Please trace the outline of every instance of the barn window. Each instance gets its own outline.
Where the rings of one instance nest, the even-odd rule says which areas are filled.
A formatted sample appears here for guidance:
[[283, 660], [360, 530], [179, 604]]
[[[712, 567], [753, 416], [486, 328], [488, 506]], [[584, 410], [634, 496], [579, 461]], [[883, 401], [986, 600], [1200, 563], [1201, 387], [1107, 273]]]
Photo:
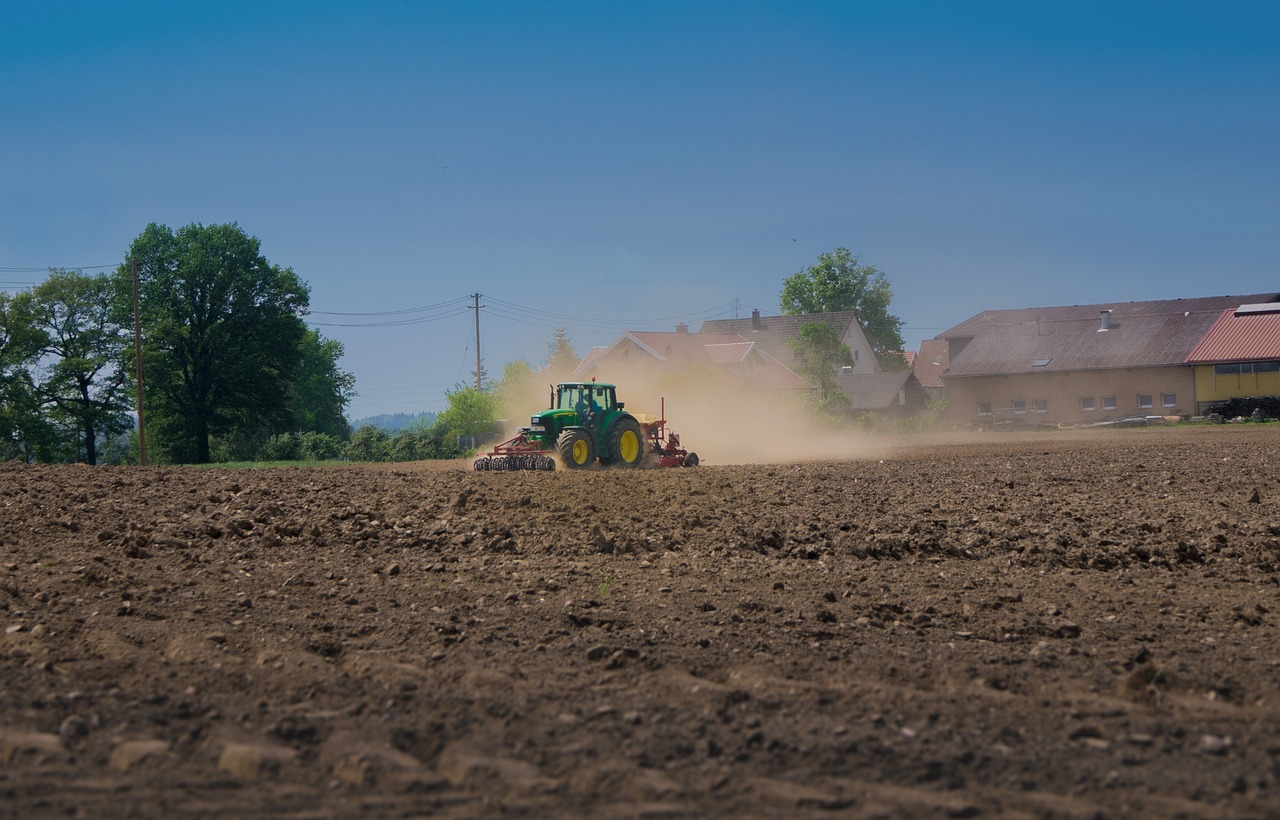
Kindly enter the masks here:
[[1096, 410], [1095, 397], [1084, 397], [1080, 399], [1080, 407], [1081, 411], [1090, 412]]

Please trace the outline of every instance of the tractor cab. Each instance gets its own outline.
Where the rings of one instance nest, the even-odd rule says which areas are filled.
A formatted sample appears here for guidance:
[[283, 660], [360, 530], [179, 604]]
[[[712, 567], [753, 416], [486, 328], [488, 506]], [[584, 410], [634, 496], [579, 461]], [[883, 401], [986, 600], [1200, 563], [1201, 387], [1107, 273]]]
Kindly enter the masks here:
[[552, 406], [558, 409], [572, 409], [577, 413], [582, 424], [589, 426], [599, 421], [601, 416], [610, 412], [623, 409], [624, 405], [616, 401], [616, 387], [611, 384], [581, 383], [561, 383], [557, 387]]

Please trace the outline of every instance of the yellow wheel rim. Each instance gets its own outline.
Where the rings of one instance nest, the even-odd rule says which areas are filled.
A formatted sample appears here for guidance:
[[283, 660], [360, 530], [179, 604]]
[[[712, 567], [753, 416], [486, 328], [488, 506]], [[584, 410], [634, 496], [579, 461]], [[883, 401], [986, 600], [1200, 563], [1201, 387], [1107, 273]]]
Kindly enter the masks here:
[[622, 461], [627, 464], [635, 463], [638, 459], [640, 452], [640, 443], [639, 436], [632, 430], [626, 430], [621, 436], [619, 440], [619, 455]]
[[575, 464], [585, 464], [588, 458], [589, 450], [588, 442], [584, 439], [579, 439], [572, 444], [571, 456]]

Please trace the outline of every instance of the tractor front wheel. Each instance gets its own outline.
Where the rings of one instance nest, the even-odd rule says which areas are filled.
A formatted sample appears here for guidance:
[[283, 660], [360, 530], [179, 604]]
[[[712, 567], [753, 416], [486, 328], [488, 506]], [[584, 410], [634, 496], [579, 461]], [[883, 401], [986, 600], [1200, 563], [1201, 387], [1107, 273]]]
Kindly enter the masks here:
[[577, 469], [590, 466], [596, 460], [596, 453], [594, 444], [590, 435], [586, 430], [579, 428], [571, 428], [563, 432], [557, 441], [557, 450], [563, 465], [570, 469]]
[[631, 418], [621, 418], [613, 427], [609, 434], [610, 463], [625, 467], [635, 467], [640, 465], [645, 453], [644, 440], [639, 423]]

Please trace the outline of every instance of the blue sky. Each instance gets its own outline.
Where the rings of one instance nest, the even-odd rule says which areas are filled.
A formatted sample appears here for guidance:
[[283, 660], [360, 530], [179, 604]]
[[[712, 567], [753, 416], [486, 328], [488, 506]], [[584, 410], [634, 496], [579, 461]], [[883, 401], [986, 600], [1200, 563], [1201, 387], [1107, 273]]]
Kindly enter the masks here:
[[[1280, 290], [1275, 248], [1280, 231], [1280, 6], [1272, 3], [828, 2], [229, 2], [10, 3], [0, 16], [0, 279], [9, 290], [42, 278], [43, 268], [115, 266], [145, 225], [235, 222], [260, 240], [267, 259], [295, 270], [312, 287], [312, 321], [347, 347], [343, 363], [359, 380], [350, 416], [441, 409], [447, 388], [470, 377], [475, 355], [468, 294], [482, 293], [482, 355], [491, 375], [514, 359], [542, 363], [556, 325], [564, 326], [580, 354], [628, 329], [671, 329], [676, 322], [776, 311], [782, 281], [834, 247], [847, 247], [890, 277], [909, 348], [981, 310]], [[435, 310], [379, 316], [370, 314], [437, 305]]]

